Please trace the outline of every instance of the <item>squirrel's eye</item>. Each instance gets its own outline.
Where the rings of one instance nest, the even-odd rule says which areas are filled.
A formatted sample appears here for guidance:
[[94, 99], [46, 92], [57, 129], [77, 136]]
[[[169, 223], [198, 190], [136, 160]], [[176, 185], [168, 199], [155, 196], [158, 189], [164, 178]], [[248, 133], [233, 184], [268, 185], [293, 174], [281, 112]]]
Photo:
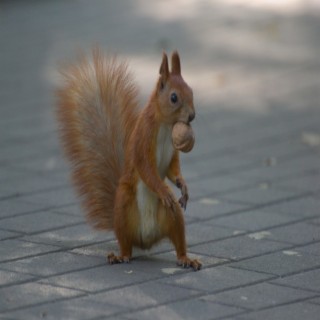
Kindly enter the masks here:
[[176, 102], [177, 104], [178, 98], [178, 97], [176, 93], [172, 93], [171, 96], [171, 102], [175, 104]]

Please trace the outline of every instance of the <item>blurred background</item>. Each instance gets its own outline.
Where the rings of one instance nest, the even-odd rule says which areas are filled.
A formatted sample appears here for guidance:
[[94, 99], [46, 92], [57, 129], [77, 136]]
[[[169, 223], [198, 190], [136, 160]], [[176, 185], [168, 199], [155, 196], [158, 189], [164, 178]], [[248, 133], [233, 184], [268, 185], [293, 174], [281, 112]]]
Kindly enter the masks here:
[[[213, 108], [229, 106], [252, 109], [258, 112], [289, 95], [296, 95], [292, 102], [292, 108], [311, 103], [306, 97], [313, 90], [317, 91], [320, 44], [319, 37], [320, 19], [320, 2], [316, 0], [216, 0], [198, 1], [194, 0], [130, 1], [88, 1], [84, 0], [62, 1], [20, 1], [13, 0], [0, 2], [1, 68], [1, 97], [11, 105], [32, 100], [45, 101], [51, 95], [52, 87], [57, 81], [56, 69], [59, 61], [73, 58], [78, 49], [89, 50], [92, 45], [99, 44], [109, 52], [114, 52], [128, 59], [144, 94], [148, 94], [156, 78], [162, 50], [179, 50], [182, 57], [183, 69], [186, 80], [195, 88], [198, 105]], [[308, 67], [308, 72], [302, 74], [301, 70]]]

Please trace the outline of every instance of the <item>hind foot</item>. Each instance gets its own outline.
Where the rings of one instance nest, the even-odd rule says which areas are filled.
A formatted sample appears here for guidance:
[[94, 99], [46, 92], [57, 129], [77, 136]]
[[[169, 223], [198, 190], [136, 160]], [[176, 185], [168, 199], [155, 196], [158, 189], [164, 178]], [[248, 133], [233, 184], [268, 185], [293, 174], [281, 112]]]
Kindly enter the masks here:
[[195, 259], [193, 260], [187, 257], [188, 256], [183, 256], [178, 259], [177, 264], [178, 266], [182, 266], [183, 268], [187, 268], [192, 267], [194, 271], [200, 270], [202, 266], [201, 262]]
[[114, 253], [110, 253], [107, 257], [107, 260], [109, 264], [114, 264], [125, 263], [129, 263], [130, 261], [130, 257], [126, 256], [115, 256]]

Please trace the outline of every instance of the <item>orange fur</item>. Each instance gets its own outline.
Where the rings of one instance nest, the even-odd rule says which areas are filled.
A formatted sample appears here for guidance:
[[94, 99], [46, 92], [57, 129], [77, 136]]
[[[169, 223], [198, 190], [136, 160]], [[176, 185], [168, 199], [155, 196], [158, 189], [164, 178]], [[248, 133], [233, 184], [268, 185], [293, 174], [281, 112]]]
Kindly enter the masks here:
[[[149, 249], [156, 243], [167, 236], [175, 246], [178, 259], [182, 265], [199, 269], [202, 265], [197, 261], [187, 258], [183, 214], [180, 205], [185, 208], [188, 198], [187, 186], [180, 172], [179, 152], [173, 149], [171, 138], [172, 126], [179, 121], [188, 124], [194, 117], [193, 97], [192, 92], [181, 76], [180, 58], [176, 51], [172, 56], [172, 72], [169, 71], [167, 55], [163, 54], [159, 79], [146, 107], [140, 111], [137, 102], [137, 92], [125, 65], [113, 57], [104, 58], [97, 48], [93, 53], [93, 63], [83, 59], [63, 72], [67, 84], [58, 91], [59, 102], [57, 112], [61, 127], [62, 139], [67, 155], [71, 161], [75, 186], [82, 197], [88, 218], [96, 228], [114, 230], [120, 247], [120, 256], [109, 255], [109, 262], [113, 263], [127, 261], [131, 258], [133, 246]], [[178, 203], [171, 189], [165, 182], [166, 176], [182, 190], [182, 196]], [[176, 95], [176, 101], [172, 99], [172, 94]]]
[[93, 53], [93, 63], [83, 58], [76, 64], [62, 71], [67, 85], [58, 91], [58, 102], [57, 111], [58, 119], [61, 125], [61, 138], [67, 155], [72, 163], [72, 176], [76, 187], [83, 200], [83, 204], [86, 210], [88, 219], [97, 229], [113, 230], [113, 211], [115, 192], [124, 167], [124, 151], [128, 142], [132, 126], [136, 121], [138, 113], [137, 90], [131, 79], [125, 63], [118, 62], [114, 56], [106, 59], [101, 55], [100, 51], [96, 49]]

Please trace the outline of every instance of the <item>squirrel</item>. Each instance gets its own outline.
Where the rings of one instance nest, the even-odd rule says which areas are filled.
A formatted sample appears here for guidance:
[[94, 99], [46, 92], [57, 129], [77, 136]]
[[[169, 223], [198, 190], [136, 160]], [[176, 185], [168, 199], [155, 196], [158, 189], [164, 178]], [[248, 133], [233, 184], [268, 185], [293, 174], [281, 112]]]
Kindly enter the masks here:
[[[172, 141], [172, 128], [176, 122], [188, 124], [195, 118], [192, 90], [181, 76], [180, 56], [176, 50], [172, 54], [172, 65], [170, 73], [167, 55], [164, 51], [156, 85], [145, 107], [140, 109], [138, 101], [138, 91], [126, 62], [120, 60], [115, 56], [104, 56], [100, 48], [95, 48], [92, 54], [92, 61], [83, 55], [79, 61], [64, 68], [61, 72], [65, 81], [64, 86], [57, 90], [58, 101], [56, 110], [61, 133], [61, 139], [67, 156], [71, 162], [72, 177], [77, 191], [81, 197], [89, 221], [96, 229], [113, 230], [120, 248], [120, 255], [110, 254], [106, 257], [110, 264], [129, 262], [132, 257], [133, 246], [147, 250], [164, 238], [169, 238], [176, 250], [177, 264], [185, 268], [190, 267], [198, 271], [202, 265], [198, 260], [189, 258], [187, 254], [183, 211], [186, 207], [189, 196], [187, 186], [180, 170], [179, 151], [174, 148]], [[172, 190], [165, 181], [166, 177], [181, 190], [181, 198], [177, 200]]]

